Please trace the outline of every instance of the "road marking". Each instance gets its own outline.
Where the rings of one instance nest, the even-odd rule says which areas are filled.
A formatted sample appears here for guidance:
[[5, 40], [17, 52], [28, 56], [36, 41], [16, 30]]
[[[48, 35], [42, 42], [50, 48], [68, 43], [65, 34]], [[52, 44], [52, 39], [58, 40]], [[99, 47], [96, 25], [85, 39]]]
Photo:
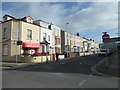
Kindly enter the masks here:
[[63, 64], [65, 64], [65, 62], [60, 63]]
[[91, 76], [95, 73], [92, 73], [88, 76]]
[[83, 80], [82, 82], [77, 85], [80, 86], [87, 80]]
[[100, 75], [107, 77], [110, 77], [114, 79], [120, 80], [120, 78], [118, 77], [113, 76], [102, 73], [96, 70], [96, 66], [97, 64], [91, 68], [92, 71], [97, 74]]

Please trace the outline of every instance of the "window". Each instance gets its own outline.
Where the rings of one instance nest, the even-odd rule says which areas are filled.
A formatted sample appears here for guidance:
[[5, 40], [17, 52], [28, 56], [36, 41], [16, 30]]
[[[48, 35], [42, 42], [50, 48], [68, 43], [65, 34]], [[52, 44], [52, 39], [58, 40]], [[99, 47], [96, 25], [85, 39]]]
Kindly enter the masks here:
[[56, 39], [56, 43], [59, 44], [60, 44], [60, 39]]
[[69, 43], [68, 38], [67, 40], [67, 46]]
[[27, 37], [28, 39], [32, 39], [32, 30], [29, 30], [28, 28], [27, 33]]
[[3, 46], [3, 55], [8, 55], [8, 46], [9, 45], [5, 44]]
[[57, 39], [55, 39], [55, 44], [57, 44]]
[[26, 20], [28, 22], [33, 23], [33, 20], [29, 17], [27, 17]]
[[48, 35], [48, 41], [50, 41], [50, 35]]
[[42, 53], [45, 53], [45, 46], [43, 44], [42, 49]]
[[45, 41], [47, 37], [45, 36], [47, 36], [46, 33], [43, 33], [43, 40]]
[[3, 37], [4, 39], [7, 38], [7, 28], [4, 28], [3, 31]]
[[58, 31], [58, 37], [59, 35], [59, 29]]

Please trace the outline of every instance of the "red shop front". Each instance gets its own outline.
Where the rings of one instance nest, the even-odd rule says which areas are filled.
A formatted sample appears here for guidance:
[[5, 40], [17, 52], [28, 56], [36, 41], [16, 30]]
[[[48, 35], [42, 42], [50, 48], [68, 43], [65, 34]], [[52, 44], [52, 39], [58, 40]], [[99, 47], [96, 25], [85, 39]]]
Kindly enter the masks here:
[[40, 44], [36, 43], [23, 42], [22, 43], [22, 49], [24, 50], [24, 54], [25, 53], [32, 49], [35, 51], [35, 54], [38, 54], [40, 46]]

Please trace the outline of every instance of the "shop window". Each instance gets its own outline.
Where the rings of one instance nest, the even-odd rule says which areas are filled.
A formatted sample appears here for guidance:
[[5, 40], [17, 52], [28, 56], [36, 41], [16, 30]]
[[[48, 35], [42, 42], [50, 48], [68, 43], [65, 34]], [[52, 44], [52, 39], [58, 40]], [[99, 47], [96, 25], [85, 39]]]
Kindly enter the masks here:
[[28, 48], [25, 48], [24, 50], [24, 54], [29, 54], [29, 52]]
[[28, 28], [27, 33], [27, 39], [32, 39], [32, 30], [29, 30]]
[[8, 55], [8, 46], [9, 45], [5, 44], [3, 46], [3, 52], [2, 50], [3, 54], [4, 55]]
[[6, 39], [7, 37], [7, 28], [4, 28], [3, 31], [3, 39]]

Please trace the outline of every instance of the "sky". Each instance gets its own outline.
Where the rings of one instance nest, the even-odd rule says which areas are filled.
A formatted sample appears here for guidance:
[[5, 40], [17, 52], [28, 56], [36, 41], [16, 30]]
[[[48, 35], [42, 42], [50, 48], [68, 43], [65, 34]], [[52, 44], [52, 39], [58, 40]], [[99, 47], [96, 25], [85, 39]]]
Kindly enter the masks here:
[[[54, 24], [58, 26], [63, 30], [69, 32], [73, 34], [80, 33], [80, 37], [85, 37], [89, 39], [93, 39], [97, 42], [101, 43], [102, 39], [101, 36], [104, 34], [101, 32], [109, 32], [107, 33], [111, 36], [109, 37], [116, 37], [118, 32], [118, 3], [116, 2], [2, 2], [2, 17], [5, 13], [6, 14], [16, 17], [16, 18], [20, 18], [25, 16], [29, 16], [33, 17], [34, 20], [42, 19], [43, 20]], [[68, 24], [65, 23], [70, 23]]]

